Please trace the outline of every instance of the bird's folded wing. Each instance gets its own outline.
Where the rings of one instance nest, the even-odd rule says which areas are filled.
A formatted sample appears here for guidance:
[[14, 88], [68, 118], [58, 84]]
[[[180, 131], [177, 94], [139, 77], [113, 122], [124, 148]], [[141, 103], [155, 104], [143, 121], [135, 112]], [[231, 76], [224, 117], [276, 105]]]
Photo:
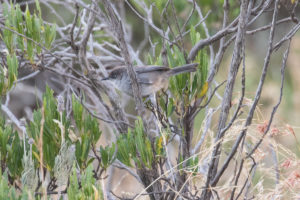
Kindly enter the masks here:
[[167, 71], [171, 69], [169, 67], [161, 66], [143, 66], [141, 67], [137, 67], [136, 66], [135, 71], [140, 74], [143, 73], [147, 73], [155, 71]]
[[138, 82], [139, 84], [143, 84], [152, 85], [153, 83], [154, 82], [149, 79], [145, 77], [140, 77], [139, 79], [138, 77]]

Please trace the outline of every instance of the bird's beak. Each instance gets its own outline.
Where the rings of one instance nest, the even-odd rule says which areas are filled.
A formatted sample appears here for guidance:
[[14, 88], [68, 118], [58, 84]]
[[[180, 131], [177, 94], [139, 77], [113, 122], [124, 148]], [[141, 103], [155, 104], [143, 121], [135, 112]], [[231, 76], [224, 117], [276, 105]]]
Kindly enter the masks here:
[[102, 81], [109, 80], [109, 77], [105, 77], [100, 80]]

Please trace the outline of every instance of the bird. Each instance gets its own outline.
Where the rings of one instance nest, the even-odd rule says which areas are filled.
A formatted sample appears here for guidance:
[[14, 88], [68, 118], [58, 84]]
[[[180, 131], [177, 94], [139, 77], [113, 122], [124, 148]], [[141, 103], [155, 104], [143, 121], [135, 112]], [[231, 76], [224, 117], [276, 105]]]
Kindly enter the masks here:
[[[162, 89], [165, 90], [168, 88], [169, 78], [179, 74], [191, 72], [196, 72], [198, 64], [193, 62], [192, 64], [188, 64], [174, 68], [170, 68], [166, 66], [140, 66], [134, 67], [137, 76], [137, 80], [139, 84], [141, 92], [142, 97], [146, 97], [157, 92]], [[115, 84], [116, 88], [132, 97], [133, 95], [130, 78], [127, 73], [127, 66], [120, 66], [114, 68], [107, 77], [103, 78], [102, 81], [110, 80]]]

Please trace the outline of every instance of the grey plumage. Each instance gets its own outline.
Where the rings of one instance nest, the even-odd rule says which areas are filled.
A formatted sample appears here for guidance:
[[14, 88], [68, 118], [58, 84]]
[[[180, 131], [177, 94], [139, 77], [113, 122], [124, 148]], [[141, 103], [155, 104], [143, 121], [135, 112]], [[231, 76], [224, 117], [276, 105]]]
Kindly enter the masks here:
[[[169, 80], [168, 82], [169, 77], [183, 73], [192, 72], [196, 71], [197, 64], [188, 64], [183, 66], [172, 68], [161, 66], [145, 66], [135, 67], [134, 69], [137, 75], [138, 81], [141, 87], [141, 92], [142, 96], [148, 96], [162, 89], [167, 89]], [[118, 89], [132, 96], [132, 91], [129, 77], [127, 73], [127, 70], [125, 66], [120, 66], [111, 71], [108, 77], [101, 80], [110, 80], [114, 82]]]

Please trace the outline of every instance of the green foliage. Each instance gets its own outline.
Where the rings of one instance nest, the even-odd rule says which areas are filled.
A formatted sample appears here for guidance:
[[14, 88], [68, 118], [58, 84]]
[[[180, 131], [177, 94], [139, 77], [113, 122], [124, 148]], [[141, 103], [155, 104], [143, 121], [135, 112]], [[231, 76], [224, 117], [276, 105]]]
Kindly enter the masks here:
[[6, 169], [2, 167], [8, 167], [10, 174], [10, 176], [15, 177], [20, 176], [21, 173], [23, 168], [22, 165], [23, 149], [23, 145], [21, 141], [17, 132], [13, 130], [13, 128], [9, 125], [5, 125], [5, 120], [1, 117], [0, 124], [0, 151], [1, 165], [3, 170]]
[[[5, 120], [0, 117], [0, 151], [1, 165], [4, 169], [8, 169], [9, 177], [16, 178], [20, 177], [24, 167], [29, 159], [28, 157], [22, 162], [24, 156], [24, 149], [28, 156], [33, 159], [33, 165], [29, 166], [26, 172], [27, 175], [29, 171], [34, 173], [39, 167], [41, 161], [39, 156], [40, 152], [38, 145], [40, 141], [41, 130], [43, 130], [42, 138], [43, 142], [43, 164], [51, 174], [51, 176], [59, 174], [59, 168], [68, 166], [61, 166], [61, 163], [70, 163], [62, 157], [69, 151], [69, 147], [73, 142], [69, 139], [70, 129], [70, 120], [67, 119], [65, 112], [57, 111], [57, 104], [52, 91], [47, 87], [43, 100], [42, 109], [35, 111], [33, 115], [33, 120], [27, 127], [27, 135], [35, 141], [29, 145], [27, 140], [25, 149], [23, 145], [24, 141], [19, 136], [17, 132], [13, 130], [11, 126], [5, 125]], [[80, 137], [75, 143], [76, 147], [76, 160], [83, 172], [80, 185], [78, 182], [76, 168], [73, 169], [73, 173], [70, 178], [70, 186], [68, 193], [70, 199], [83, 199], [95, 197], [100, 198], [101, 192], [95, 180], [92, 165], [90, 164], [93, 160], [88, 155], [92, 146], [94, 146], [101, 136], [97, 120], [84, 110], [83, 111], [80, 103], [73, 98], [73, 110], [76, 127], [73, 131], [77, 130]], [[100, 153], [101, 161], [100, 166], [105, 170], [114, 161], [115, 148], [115, 143], [112, 146], [100, 147]], [[2, 194], [5, 198], [0, 199], [26, 199], [29, 188], [23, 190], [24, 194], [20, 195], [15, 195], [13, 187], [6, 183], [7, 179], [5, 177], [0, 180], [0, 189], [4, 188], [3, 190], [12, 191], [11, 193]], [[64, 147], [64, 154], [59, 153], [62, 146]], [[23, 178], [29, 181], [30, 177], [26, 176]], [[62, 172], [69, 173], [68, 170]], [[12, 189], [5, 188], [3, 186], [11, 188]], [[43, 124], [43, 129], [40, 128]], [[70, 158], [71, 163], [73, 158]], [[62, 142], [64, 139], [65, 143]]]
[[[43, 130], [43, 146], [44, 164], [49, 170], [53, 169], [55, 163], [55, 159], [56, 155], [58, 155], [61, 144], [61, 137], [63, 137], [64, 132], [69, 129], [70, 123], [66, 118], [66, 114], [64, 112], [62, 115], [62, 119], [60, 119], [60, 115], [57, 109], [56, 101], [53, 96], [53, 91], [47, 87], [43, 99], [43, 109], [36, 110], [33, 114], [33, 120], [27, 128], [27, 132], [29, 136], [33, 138], [35, 142], [33, 148], [33, 152], [36, 158], [39, 160], [38, 156], [40, 153], [37, 144], [39, 144], [40, 134], [42, 124], [44, 127]], [[56, 123], [55, 119], [61, 123]], [[41, 123], [44, 119], [44, 124]]]
[[190, 171], [194, 174], [192, 175], [197, 175], [198, 167], [199, 163], [199, 159], [198, 156], [194, 156], [196, 157], [192, 157], [188, 159], [187, 164], [186, 170], [189, 171]]
[[6, 94], [7, 91], [6, 90], [7, 85], [6, 84], [6, 78], [5, 74], [4, 67], [0, 65], [0, 93], [1, 95]]
[[[200, 98], [206, 94], [207, 88], [206, 82], [208, 71], [208, 58], [207, 54], [204, 50], [200, 50], [194, 62], [199, 64], [196, 73], [192, 74], [187, 73], [176, 76], [170, 79], [170, 89], [176, 98], [182, 98], [184, 93], [185, 97], [183, 98], [184, 102], [184, 105], [186, 105], [196, 98]], [[176, 46], [172, 50], [168, 47], [168, 59], [171, 66], [185, 65], [184, 53], [180, 51]], [[201, 38], [199, 33], [192, 27], [190, 34], [192, 45], [195, 45]]]
[[6, 94], [8, 90], [12, 87], [15, 80], [17, 80], [18, 72], [18, 68], [19, 64], [16, 56], [14, 52], [12, 55], [8, 54], [7, 55], [7, 69], [2, 67], [0, 64], [0, 94], [2, 95]]
[[93, 158], [88, 159], [88, 154], [91, 149], [92, 146], [95, 146], [100, 137], [102, 132], [100, 130], [98, 121], [93, 117], [89, 114], [87, 112], [80, 103], [81, 102], [76, 101], [74, 95], [72, 99], [73, 108], [74, 120], [77, 128], [78, 128], [80, 139], [76, 144], [76, 152], [75, 154], [80, 167], [85, 168], [88, 164], [89, 163], [93, 161]]
[[14, 130], [14, 134], [10, 134], [11, 140], [11, 142], [7, 143], [7, 152], [8, 150], [7, 157], [7, 168], [9, 169], [10, 175], [11, 176], [14, 178], [19, 176], [23, 169], [22, 160], [24, 151], [23, 150], [24, 147], [22, 142], [17, 132], [15, 131]]
[[10, 88], [15, 80], [17, 80], [18, 73], [17, 68], [18, 70], [18, 61], [15, 54], [11, 55], [13, 56], [7, 55], [8, 74], [8, 87]]
[[53, 26], [46, 24], [45, 33], [45, 47], [48, 49], [50, 49], [52, 44], [55, 39], [56, 35], [56, 27], [55, 25]]
[[88, 135], [83, 134], [81, 137], [81, 141], [76, 143], [76, 152], [75, 154], [78, 161], [79, 165], [81, 168], [85, 168], [87, 164], [93, 161], [93, 158], [90, 158], [87, 162], [88, 155], [91, 145], [91, 140], [90, 140]]
[[[41, 11], [40, 6], [38, 1], [36, 1], [36, 6], [38, 13], [38, 17], [35, 12], [32, 16], [27, 5], [23, 18], [23, 15], [19, 5], [10, 4], [10, 10], [5, 2], [3, 5], [3, 9], [5, 20], [5, 27], [8, 29], [4, 29], [1, 36], [8, 50], [8, 54], [13, 54], [17, 47], [22, 50], [27, 58], [31, 63], [34, 63], [34, 58], [35, 54], [39, 54], [43, 51], [41, 47], [50, 48], [55, 38], [56, 34], [56, 29], [55, 25], [49, 25], [44, 23], [41, 17]], [[24, 50], [26, 46], [26, 52]]]
[[141, 168], [139, 167], [144, 166], [148, 168], [152, 168], [152, 166], [154, 159], [153, 151], [150, 140], [149, 139], [145, 134], [142, 120], [140, 118], [136, 121], [134, 130], [129, 129], [127, 134], [123, 134], [118, 138], [117, 143], [118, 148], [117, 157], [120, 161], [128, 166], [132, 167], [131, 161], [133, 160], [136, 166], [136, 167]]
[[[47, 87], [43, 100], [44, 113], [42, 113], [42, 109], [35, 111], [33, 115], [33, 122], [31, 122], [27, 129], [28, 135], [34, 139], [36, 144], [38, 144], [40, 135], [41, 126], [41, 122], [44, 117], [43, 140], [43, 150], [45, 166], [51, 171], [53, 169], [55, 162], [55, 158], [58, 154], [63, 141], [66, 140], [69, 144], [73, 141], [69, 138], [71, 129], [70, 125], [71, 121], [66, 118], [66, 113], [64, 112], [60, 113], [57, 109], [57, 105], [56, 101], [53, 96], [53, 92]], [[79, 165], [82, 169], [86, 167], [94, 159], [87, 156], [90, 151], [92, 146], [95, 146], [101, 135], [101, 130], [100, 132], [98, 121], [89, 114], [83, 108], [81, 104], [73, 98], [73, 111], [76, 128], [72, 130], [73, 135], [77, 130], [79, 138], [75, 143], [76, 147], [75, 155]], [[33, 152], [35, 156], [38, 160], [39, 150], [36, 145], [33, 148]], [[112, 153], [108, 153], [109, 155]]]
[[175, 103], [173, 98], [168, 98], [166, 101], [164, 98], [160, 98], [159, 100], [159, 104], [163, 110], [164, 111], [165, 111], [166, 116], [169, 117], [171, 116], [175, 109]]
[[[168, 1], [166, 0], [155, 0], [155, 4], [159, 11], [162, 12]], [[149, 4], [151, 3], [153, 2], [149, 2]]]
[[[169, 87], [173, 94], [177, 97], [182, 96], [183, 92], [187, 85], [187, 81], [189, 80], [189, 73], [184, 73], [170, 78], [170, 87]], [[167, 47], [168, 61], [170, 66], [173, 67], [182, 65], [186, 64], [186, 63], [184, 55], [177, 46], [174, 46], [172, 50], [170, 47]]]
[[73, 165], [72, 173], [70, 177], [70, 183], [67, 193], [68, 191], [68, 196], [72, 199], [76, 199], [76, 196], [79, 192], [79, 185], [76, 171], [76, 167], [74, 166]]
[[36, 1], [36, 6], [38, 13], [38, 18], [35, 13], [32, 16], [27, 5], [24, 15], [21, 10], [19, 5], [14, 5], [11, 3], [9, 7], [8, 4], [4, 3], [2, 4], [5, 21], [5, 27], [0, 35], [0, 37], [4, 42], [7, 49], [7, 55], [6, 60], [7, 66], [0, 66], [0, 94], [3, 95], [11, 88], [14, 82], [18, 76], [18, 68], [19, 62], [15, 52], [18, 48], [30, 62], [34, 65], [34, 59], [36, 54], [40, 54], [42, 51], [42, 47], [50, 48], [55, 38], [56, 30], [55, 26], [45, 24], [41, 18], [41, 10], [38, 1]]
[[199, 162], [199, 158], [197, 156], [188, 158], [187, 160], [184, 160], [182, 156], [179, 156], [179, 164], [178, 166], [180, 170], [182, 170], [192, 172], [193, 175], [197, 175]]
[[[93, 167], [90, 165], [82, 174], [81, 178], [79, 179], [77, 175], [76, 169], [74, 164], [74, 166], [70, 178], [70, 184], [67, 191], [67, 198], [70, 199], [74, 200], [91, 199], [103, 199], [103, 196], [101, 188], [99, 184], [98, 184], [93, 176]], [[26, 189], [24, 188], [20, 194], [19, 190], [17, 193], [13, 186], [9, 184], [8, 180], [8, 176], [7, 173], [2, 174], [1, 172], [0, 175], [0, 199], [22, 200], [37, 199], [41, 199], [38, 197], [33, 198], [34, 194]]]
[[127, 134], [125, 134], [121, 135], [119, 139], [117, 141], [118, 150], [117, 153], [117, 157], [121, 162], [130, 167], [132, 167], [131, 160], [136, 154], [136, 150], [134, 138], [132, 134], [130, 129], [129, 129]]
[[141, 166], [143, 163], [146, 167], [151, 168], [152, 168], [152, 164], [154, 156], [153, 157], [153, 152], [149, 138], [147, 137], [144, 131], [143, 123], [141, 119], [139, 119], [135, 124], [135, 130], [134, 132], [136, 145], [137, 151], [139, 154], [140, 158], [136, 157], [135, 160], [138, 161], [138, 166]]
[[79, 182], [75, 166], [73, 168], [72, 173], [70, 177], [70, 186], [69, 186], [67, 191], [68, 197], [68, 199], [76, 200], [87, 199], [103, 199], [103, 195], [99, 185], [97, 184], [95, 179], [93, 176], [93, 169], [92, 165], [89, 165], [86, 169], [81, 178], [81, 183], [79, 187]]
[[167, 152], [164, 151], [163, 144], [164, 146], [163, 140], [163, 136], [158, 137], [156, 138], [155, 147], [156, 147], [155, 152], [157, 154], [155, 154], [157, 158], [160, 158], [165, 157], [165, 153]]
[[96, 142], [92, 143], [94, 144], [98, 141], [101, 135], [101, 132], [99, 128], [99, 124], [96, 118], [92, 117], [89, 113], [88, 114], [85, 108], [84, 110], [82, 104], [78, 101], [76, 101], [74, 95], [73, 98], [72, 98], [74, 118], [76, 126], [82, 134], [88, 135], [90, 134], [91, 139]]
[[102, 168], [105, 169], [106, 169], [114, 162], [115, 158], [114, 153], [115, 155], [115, 142], [114, 144], [113, 142], [111, 147], [107, 146], [104, 149], [101, 145], [100, 147], [101, 163], [100, 163]]
[[[194, 62], [199, 64], [196, 73], [186, 73], [175, 76], [170, 78], [169, 83], [169, 90], [172, 92], [173, 96], [172, 98], [168, 97], [168, 99], [164, 98], [163, 97], [159, 98], [159, 104], [164, 112], [166, 117], [170, 117], [174, 112], [180, 103], [181, 101], [186, 106], [190, 104], [197, 99], [205, 96], [208, 88], [208, 83], [206, 82], [208, 73], [208, 56], [205, 49], [199, 52]], [[167, 46], [167, 56], [169, 64], [172, 67], [180, 66], [186, 64], [185, 54], [176, 46]], [[201, 38], [199, 33], [192, 26], [190, 33], [190, 38], [192, 45], [195, 45]], [[155, 62], [148, 55], [148, 59], [151, 64], [162, 64], [162, 59], [160, 55]]]
[[8, 182], [8, 178], [6, 173], [2, 174], [1, 172], [0, 175], [0, 199], [20, 200], [25, 200], [29, 199], [27, 191], [22, 193], [22, 195], [17, 195], [17, 193], [14, 187], [11, 187]]

